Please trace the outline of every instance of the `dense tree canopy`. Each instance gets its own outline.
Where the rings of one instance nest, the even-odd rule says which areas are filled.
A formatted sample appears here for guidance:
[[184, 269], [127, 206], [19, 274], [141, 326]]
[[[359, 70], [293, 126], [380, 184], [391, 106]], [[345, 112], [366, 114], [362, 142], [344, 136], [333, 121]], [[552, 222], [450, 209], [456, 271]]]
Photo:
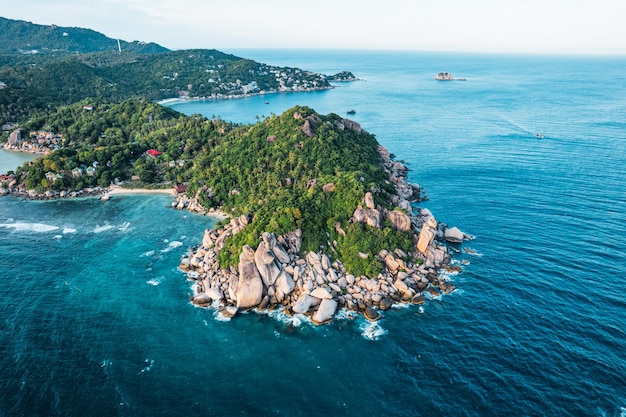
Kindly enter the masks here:
[[[144, 183], [157, 184], [163, 181], [188, 182], [187, 194], [197, 197], [205, 207], [218, 207], [232, 216], [246, 214], [254, 219], [249, 226], [228, 241], [220, 256], [222, 267], [236, 265], [242, 244], [256, 245], [262, 232], [267, 231], [282, 234], [299, 228], [303, 231], [303, 250], [332, 249], [354, 273], [376, 275], [382, 265], [376, 257], [361, 259], [357, 253], [376, 253], [382, 249], [399, 247], [408, 250], [411, 246], [411, 235], [394, 230], [387, 224], [380, 229], [350, 223], [349, 219], [367, 191], [376, 189], [380, 204], [385, 204], [387, 194], [394, 191], [380, 162], [376, 138], [335, 114], [323, 116], [306, 107], [295, 107], [280, 115], [273, 115], [253, 125], [237, 126], [218, 120], [212, 120], [199, 116], [186, 116], [147, 100], [131, 99], [118, 104], [97, 100], [86, 100], [70, 106], [61, 107], [52, 117], [36, 118], [25, 126], [30, 130], [48, 130], [61, 133], [63, 148], [19, 169], [17, 174], [24, 177], [27, 187], [38, 189], [74, 189], [97, 185], [105, 187], [116, 179], [125, 180], [137, 175]], [[93, 175], [72, 175], [73, 170], [95, 167]], [[48, 173], [62, 173], [62, 179], [50, 181]], [[350, 232], [345, 236], [338, 235], [336, 224]], [[152, 157], [146, 153], [150, 149], [159, 150], [160, 154]], [[333, 240], [338, 242], [337, 249], [331, 248]]]

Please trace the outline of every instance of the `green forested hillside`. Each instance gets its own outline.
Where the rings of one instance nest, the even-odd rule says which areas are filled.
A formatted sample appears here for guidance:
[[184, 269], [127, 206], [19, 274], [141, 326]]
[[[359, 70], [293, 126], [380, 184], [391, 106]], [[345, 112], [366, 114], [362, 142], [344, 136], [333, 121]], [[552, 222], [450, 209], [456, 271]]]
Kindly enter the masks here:
[[64, 58], [31, 65], [17, 65], [0, 68], [0, 79], [6, 86], [0, 90], [0, 125], [9, 122], [18, 122], [38, 111], [43, 111], [90, 97], [98, 97], [114, 101], [120, 101], [133, 97], [142, 97], [152, 100], [157, 100], [175, 97], [208, 97], [219, 98], [257, 93], [264, 91], [297, 91], [331, 87], [324, 75], [293, 68], [278, 68], [213, 50], [186, 50], [147, 55], [111, 52]]
[[[297, 229], [303, 230], [303, 249], [317, 251], [322, 247], [329, 248], [329, 241], [338, 240], [338, 250], [346, 266], [356, 273], [377, 274], [381, 263], [375, 257], [365, 260], [358, 257], [358, 252], [375, 253], [385, 247], [399, 247], [408, 250], [411, 246], [411, 235], [393, 230], [387, 225], [379, 230], [348, 222], [366, 192], [373, 187], [379, 190], [380, 204], [385, 205], [387, 193], [393, 192], [393, 187], [385, 182], [387, 175], [380, 163], [376, 139], [356, 125], [334, 114], [323, 116], [306, 107], [295, 107], [278, 116], [273, 116], [249, 127], [243, 127], [235, 130], [207, 152], [200, 155], [195, 163], [196, 173], [192, 180], [190, 190], [200, 189], [204, 206], [219, 206], [228, 213], [254, 215], [253, 223], [228, 241], [219, 256], [222, 267], [237, 264], [242, 245], [254, 245], [263, 231], [273, 232], [278, 235]], [[336, 224], [349, 230], [348, 237], [338, 234]]]
[[[55, 25], [41, 25], [19, 20], [7, 19], [0, 16], [0, 55], [21, 54], [37, 54], [61, 56], [71, 54], [83, 54], [87, 53], [118, 50], [118, 40], [107, 37], [103, 34], [90, 29], [71, 27], [62, 27]], [[152, 54], [166, 51], [168, 49], [154, 43], [148, 43], [135, 41], [131, 42], [120, 40], [122, 50], [135, 53], [147, 53]]]
[[[295, 107], [280, 115], [274, 115], [253, 125], [239, 126], [198, 116], [188, 117], [149, 101], [133, 99], [119, 104], [90, 100], [59, 109], [53, 116], [34, 120], [25, 126], [31, 130], [48, 130], [62, 134], [62, 149], [18, 170], [17, 175], [27, 187], [42, 191], [48, 189], [74, 189], [97, 185], [105, 187], [116, 179], [125, 180], [136, 174], [145, 183], [159, 183], [165, 180], [190, 183], [186, 192], [206, 207], [217, 207], [234, 216], [245, 213], [254, 219], [247, 228], [227, 241], [225, 248], [219, 253], [222, 267], [237, 264], [242, 245], [255, 243], [264, 230], [281, 234], [300, 228], [303, 233], [303, 249], [318, 250], [334, 240], [338, 242], [337, 251], [346, 266], [356, 273], [377, 274], [381, 266], [378, 258], [361, 259], [357, 252], [374, 253], [385, 247], [411, 248], [411, 233], [398, 232], [387, 225], [377, 229], [348, 221], [366, 193], [375, 187], [378, 203], [384, 206], [394, 187], [386, 182], [387, 174], [381, 165], [376, 139], [357, 125], [334, 114], [323, 116], [306, 107]], [[71, 170], [96, 166], [94, 176], [73, 176]], [[145, 154], [151, 148], [163, 153], [155, 157]], [[337, 223], [348, 232], [344, 237], [337, 232]], [[46, 174], [60, 174], [61, 178], [51, 181]]]
[[[18, 177], [24, 175], [25, 187], [39, 191], [49, 189], [78, 189], [95, 186], [108, 187], [114, 179], [127, 180], [136, 174], [145, 183], [156, 183], [166, 180], [181, 182], [191, 179], [192, 161], [205, 144], [214, 143], [222, 133], [231, 130], [231, 124], [218, 120], [213, 121], [200, 117], [188, 117], [172, 110], [146, 100], [133, 99], [117, 104], [102, 100], [87, 99], [74, 105], [60, 107], [55, 113], [35, 118], [24, 126], [24, 135], [39, 131], [53, 132], [62, 138], [61, 149], [17, 170]], [[77, 177], [72, 176], [72, 170], [79, 167], [83, 170], [91, 166], [96, 168], [92, 176], [81, 175]], [[149, 158], [144, 153], [149, 149], [159, 149], [162, 153], [158, 159]], [[62, 178], [52, 183], [45, 175], [49, 172], [62, 174]], [[170, 161], [178, 162], [173, 167], [169, 166]]]
[[265, 92], [300, 91], [330, 88], [329, 80], [346, 80], [355, 79], [351, 73], [345, 71], [334, 76], [328, 76], [298, 69], [271, 66], [210, 49], [171, 51], [154, 44], [120, 42], [122, 51], [118, 51], [118, 41], [88, 29], [38, 25], [27, 22], [0, 18], [0, 125], [21, 123], [39, 112], [51, 112], [60, 105], [66, 105], [88, 97], [96, 97], [119, 102], [135, 96], [155, 100], [183, 97], [204, 98], [225, 98]]

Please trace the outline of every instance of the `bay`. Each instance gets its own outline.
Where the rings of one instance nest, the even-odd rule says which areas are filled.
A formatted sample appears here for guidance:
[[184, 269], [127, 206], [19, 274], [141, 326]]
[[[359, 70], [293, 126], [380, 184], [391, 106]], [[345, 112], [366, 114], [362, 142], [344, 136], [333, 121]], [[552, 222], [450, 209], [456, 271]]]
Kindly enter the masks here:
[[5, 173], [9, 171], [14, 171], [18, 166], [42, 156], [42, 155], [3, 150], [5, 149], [0, 149], [0, 173]]

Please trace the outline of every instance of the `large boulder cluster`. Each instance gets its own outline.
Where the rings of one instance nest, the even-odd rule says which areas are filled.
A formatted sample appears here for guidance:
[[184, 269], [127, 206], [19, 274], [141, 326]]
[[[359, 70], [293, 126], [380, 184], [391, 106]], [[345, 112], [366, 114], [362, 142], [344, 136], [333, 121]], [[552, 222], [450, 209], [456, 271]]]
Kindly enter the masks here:
[[[423, 304], [427, 298], [454, 291], [454, 285], [438, 273], [442, 268], [448, 267], [451, 259], [446, 246], [439, 242], [445, 239], [454, 242], [465, 237], [457, 228], [443, 229], [427, 209], [405, 211], [399, 205], [420, 199], [420, 187], [406, 182], [406, 168], [389, 157], [388, 151], [381, 147], [379, 152], [398, 193], [390, 197], [396, 208], [391, 210], [376, 206], [373, 193], [366, 193], [361, 206], [357, 207], [351, 220], [379, 228], [386, 218], [398, 230], [419, 232], [413, 253], [406, 253], [400, 249], [390, 248], [375, 254], [358, 254], [363, 257], [376, 256], [381, 260], [385, 270], [376, 277], [356, 276], [349, 273], [339, 259], [332, 259], [325, 251], [301, 253], [302, 234], [299, 229], [280, 236], [265, 232], [260, 237], [256, 247], [246, 245], [241, 248], [238, 267], [220, 268], [217, 257], [226, 239], [238, 233], [250, 223], [251, 219], [245, 215], [231, 219], [230, 223], [217, 230], [206, 230], [201, 244], [182, 259], [180, 266], [196, 284], [192, 302], [201, 307], [216, 307], [225, 317], [232, 317], [239, 311], [254, 309], [258, 311], [281, 308], [288, 314], [305, 314], [316, 324], [330, 323], [340, 307], [362, 313], [368, 320], [377, 320], [380, 316], [379, 310], [385, 310], [398, 303]], [[341, 235], [346, 233], [339, 223], [334, 226]]]
[[373, 278], [351, 275], [339, 260], [332, 261], [324, 252], [309, 252], [300, 257], [301, 234], [299, 230], [277, 237], [270, 233], [264, 232], [257, 247], [243, 246], [239, 259], [238, 268], [221, 269], [216, 258], [224, 243], [225, 239], [239, 232], [249, 221], [246, 216], [234, 219], [222, 229], [205, 231], [202, 245], [183, 258], [180, 266], [196, 283], [196, 293], [191, 300], [194, 304], [205, 307], [212, 306], [219, 308], [222, 314], [230, 317], [237, 311], [253, 309], [262, 310], [282, 307], [289, 314], [304, 314], [310, 316], [313, 323], [322, 324], [332, 320], [338, 309], [342, 307], [363, 313], [367, 310], [385, 310], [397, 303], [408, 302], [419, 304], [424, 302], [425, 294], [438, 295], [442, 291], [448, 293], [454, 289], [453, 285], [438, 276], [437, 271], [446, 261], [444, 254], [423, 264], [405, 261], [407, 254], [399, 250], [392, 252], [384, 250], [376, 254], [384, 263], [386, 271]]

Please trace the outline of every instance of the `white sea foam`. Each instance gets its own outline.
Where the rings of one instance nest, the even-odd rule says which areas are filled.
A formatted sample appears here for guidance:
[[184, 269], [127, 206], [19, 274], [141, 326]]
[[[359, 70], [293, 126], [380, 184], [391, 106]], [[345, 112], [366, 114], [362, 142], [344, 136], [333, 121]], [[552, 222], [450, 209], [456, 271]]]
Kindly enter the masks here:
[[62, 237], [62, 235], [56, 235], [55, 234], [54, 239], [61, 239]]
[[151, 285], [153, 286], [157, 286], [163, 281], [164, 277], [162, 276], [157, 278], [153, 278], [151, 279], [146, 281], [146, 283]]
[[352, 310], [348, 310], [344, 308], [343, 308], [339, 310], [335, 316], [335, 320], [353, 320], [358, 317], [358, 313], [357, 312]]
[[32, 223], [16, 222], [14, 223], [8, 223], [0, 224], [0, 227], [3, 227], [13, 229], [18, 232], [33, 232], [38, 233], [49, 232], [54, 231], [59, 229], [59, 227], [40, 223]]
[[183, 244], [182, 242], [178, 241], [173, 241], [171, 242], [170, 242], [167, 248], [160, 251], [162, 253], [166, 253], [174, 249], [182, 246]]
[[231, 320], [231, 318], [225, 316], [218, 311], [215, 311], [213, 316], [215, 321], [226, 322], [232, 321]]
[[66, 228], [63, 229], [63, 234], [68, 234], [75, 233], [78, 231], [75, 229], [66, 227]]
[[455, 271], [440, 271], [439, 276], [440, 279], [444, 281], [450, 281], [452, 276], [453, 277], [460, 274], [459, 273], [461, 272]]
[[268, 316], [275, 320], [283, 323], [292, 325], [294, 327], [300, 327], [304, 322], [308, 322], [306, 316], [299, 314], [295, 314], [291, 316], [287, 315], [281, 310], [273, 310], [268, 312]]
[[382, 336], [387, 333], [387, 330], [383, 329], [378, 322], [366, 322], [368, 321], [362, 323], [359, 327], [362, 337], [369, 340], [378, 340]]
[[125, 222], [118, 228], [120, 231], [125, 232], [130, 228], [131, 223], [129, 222]]
[[151, 257], [157, 252], [154, 250], [150, 250], [152, 251], [148, 251], [142, 254], [141, 256], [146, 257]]
[[101, 233], [112, 229], [116, 226], [109, 225], [105, 225], [103, 226], [97, 225], [93, 231], [93, 233]]

